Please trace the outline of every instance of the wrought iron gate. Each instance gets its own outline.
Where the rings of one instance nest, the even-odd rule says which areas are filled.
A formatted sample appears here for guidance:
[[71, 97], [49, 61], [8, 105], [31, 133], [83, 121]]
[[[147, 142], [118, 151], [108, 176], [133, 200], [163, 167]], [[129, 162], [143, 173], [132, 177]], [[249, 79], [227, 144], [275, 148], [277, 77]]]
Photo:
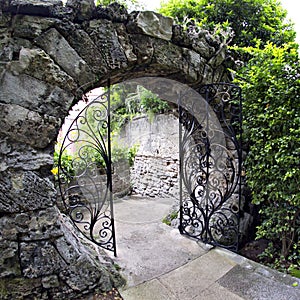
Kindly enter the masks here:
[[112, 194], [112, 168], [111, 161], [110, 97], [110, 88], [105, 92], [96, 98], [84, 108], [72, 122], [68, 130], [62, 143], [58, 161], [58, 178], [60, 193], [65, 209], [65, 211], [82, 234], [91, 241], [104, 248], [111, 251], [116, 255], [116, 248], [114, 222]]
[[[179, 102], [180, 136], [180, 222], [179, 228], [181, 233], [210, 244], [224, 247], [236, 251], [238, 246], [240, 209], [241, 203], [241, 178], [242, 156], [241, 133], [242, 133], [241, 92], [240, 88], [234, 85], [225, 83], [205, 85], [197, 91], [205, 99], [206, 107], [203, 114], [197, 117], [197, 112], [184, 110]], [[211, 117], [215, 113], [219, 124], [214, 124]]]
[[[239, 87], [225, 83], [203, 85], [197, 92], [185, 93], [184, 97], [175, 97], [171, 101], [178, 104], [180, 129], [179, 135], [180, 171], [180, 224], [179, 229], [181, 233], [214, 245], [218, 245], [233, 250], [237, 250], [239, 234], [239, 223], [241, 200], [241, 178], [242, 158], [241, 135], [241, 91]], [[95, 99], [85, 107], [71, 123], [62, 143], [58, 161], [58, 178], [60, 192], [65, 211], [82, 234], [92, 242], [116, 254], [116, 245], [113, 206], [111, 139], [111, 129], [110, 86], [106, 91]], [[150, 83], [162, 94], [169, 91], [169, 81], [164, 85], [159, 86], [156, 81]], [[142, 84], [149, 84], [150, 80], [146, 78]], [[187, 88], [181, 86], [178, 90], [183, 91]]]

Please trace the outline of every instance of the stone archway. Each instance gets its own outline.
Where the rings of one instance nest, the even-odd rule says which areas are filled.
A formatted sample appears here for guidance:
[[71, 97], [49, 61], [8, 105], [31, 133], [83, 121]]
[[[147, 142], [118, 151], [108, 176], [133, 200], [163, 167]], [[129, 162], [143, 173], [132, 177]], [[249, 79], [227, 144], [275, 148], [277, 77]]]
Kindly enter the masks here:
[[56, 204], [56, 192], [50, 171], [53, 163], [53, 148], [61, 123], [72, 105], [80, 99], [83, 93], [95, 87], [105, 86], [108, 78], [114, 83], [143, 76], [159, 76], [176, 80], [192, 87], [214, 82], [228, 82], [231, 77], [226, 67], [230, 61], [226, 53], [226, 47], [219, 39], [204, 31], [195, 34], [183, 31], [181, 27], [173, 24], [173, 20], [151, 12], [134, 12], [130, 14], [122, 7], [114, 4], [106, 8], [96, 8], [92, 0], [68, 0], [66, 7], [58, 0], [45, 1], [27, 0], [5, 0], [0, 3], [0, 141], [0, 222], [1, 226], [0, 247], [0, 299], [35, 298], [46, 299], [75, 298], [98, 289], [107, 290], [121, 282], [112, 264], [105, 261], [102, 256], [84, 245], [72, 231], [71, 227], [58, 211]]

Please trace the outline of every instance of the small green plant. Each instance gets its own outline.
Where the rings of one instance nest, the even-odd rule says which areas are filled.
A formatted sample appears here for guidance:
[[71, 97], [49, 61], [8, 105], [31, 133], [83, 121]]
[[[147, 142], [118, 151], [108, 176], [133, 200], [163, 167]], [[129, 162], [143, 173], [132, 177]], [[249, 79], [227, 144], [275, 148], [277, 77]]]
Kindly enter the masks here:
[[135, 144], [130, 148], [128, 149], [127, 154], [127, 159], [129, 163], [129, 165], [131, 168], [134, 164], [134, 161], [136, 156], [139, 149], [139, 144]]
[[291, 275], [295, 277], [300, 278], [300, 270], [298, 265], [298, 269], [296, 266], [290, 266], [288, 270]]
[[63, 172], [60, 172], [60, 174], [58, 174], [59, 172], [58, 166], [59, 162], [59, 156], [60, 154], [59, 149], [59, 145], [58, 144], [55, 148], [54, 157], [54, 163], [53, 167], [51, 171], [57, 181], [59, 175], [65, 182], [69, 182], [71, 177], [73, 177], [75, 173], [73, 163], [73, 159], [71, 155], [69, 155], [65, 150], [61, 155], [60, 162]]
[[167, 225], [170, 226], [171, 226], [172, 221], [178, 218], [178, 211], [173, 211], [169, 214], [164, 218], [163, 218], [162, 222]]

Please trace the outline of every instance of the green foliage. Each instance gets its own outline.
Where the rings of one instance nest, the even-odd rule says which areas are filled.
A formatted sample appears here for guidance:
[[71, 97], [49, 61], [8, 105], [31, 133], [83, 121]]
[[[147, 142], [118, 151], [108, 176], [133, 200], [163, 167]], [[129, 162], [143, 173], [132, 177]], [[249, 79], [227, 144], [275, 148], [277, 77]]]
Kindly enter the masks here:
[[170, 226], [171, 226], [172, 221], [176, 219], [177, 217], [178, 219], [178, 211], [173, 211], [164, 218], [163, 218], [162, 222], [167, 225]]
[[261, 225], [257, 227], [257, 238], [267, 238], [270, 243], [262, 258], [277, 268], [283, 269], [292, 264], [300, 264], [300, 151], [300, 66], [297, 48], [288, 44], [281, 47], [277, 47], [269, 42], [263, 50], [253, 48], [243, 49], [253, 57], [243, 69], [238, 72], [236, 82], [242, 87], [245, 100], [243, 104], [244, 124], [244, 138], [249, 145], [250, 149], [245, 165], [247, 172], [247, 181], [253, 192], [252, 197], [254, 203], [260, 205], [260, 214], [262, 221]]
[[139, 149], [139, 144], [134, 144], [133, 146], [128, 149], [127, 153], [127, 157], [126, 157], [129, 163], [129, 165], [131, 168], [134, 164], [134, 161], [136, 156]]
[[[103, 170], [103, 171], [107, 168], [107, 164], [104, 159], [103, 155], [96, 149], [88, 145], [82, 148], [84, 152], [84, 160], [80, 159], [77, 159], [77, 157], [70, 155], [65, 152], [64, 151], [61, 157], [61, 166], [65, 173], [59, 175], [64, 181], [69, 182], [71, 178], [78, 174], [87, 167], [87, 163], [91, 166], [96, 166], [99, 170]], [[112, 144], [111, 150], [112, 164], [117, 163], [120, 161], [126, 161], [128, 164], [128, 166], [133, 166], [135, 157], [139, 149], [139, 145], [135, 144], [131, 147], [123, 147], [119, 146], [115, 140]], [[60, 148], [57, 146], [54, 155], [54, 166], [52, 172], [57, 180], [58, 172], [58, 164]]]
[[96, 3], [97, 7], [99, 5], [109, 6], [108, 5], [113, 3], [116, 2], [122, 5], [127, 8], [137, 9], [141, 7], [140, 6], [138, 2], [138, 0], [97, 0]]
[[139, 96], [140, 98], [140, 110], [143, 112], [156, 114], [165, 112], [169, 107], [168, 103], [167, 102], [160, 99], [148, 90], [143, 88], [142, 88]]
[[[111, 123], [111, 159], [113, 164], [123, 161], [127, 162], [129, 166], [133, 165], [135, 157], [139, 148], [138, 143], [130, 147], [126, 147], [119, 145], [118, 138], [121, 129], [123, 125], [137, 115], [147, 113], [161, 113], [169, 108], [167, 102], [163, 101], [146, 89], [140, 86], [136, 87], [119, 84], [111, 88], [111, 108], [110, 113]], [[66, 150], [61, 157], [61, 165], [65, 173], [59, 175], [65, 182], [69, 182], [73, 176], [77, 175], [84, 170], [96, 167], [104, 172], [107, 167], [108, 161], [108, 153], [102, 153], [107, 147], [107, 139], [108, 139], [106, 119], [107, 107], [103, 104], [96, 102], [92, 102], [83, 112], [82, 117], [82, 121], [79, 121], [80, 127], [80, 132], [81, 140], [86, 141], [76, 145], [80, 150], [80, 158], [75, 150], [76, 156], [68, 154]], [[95, 143], [91, 139], [93, 137], [88, 134], [93, 130], [97, 137], [101, 136], [103, 139], [103, 149], [95, 149]], [[58, 173], [58, 164], [60, 147], [56, 146], [54, 156], [54, 165], [52, 172], [57, 179]]]
[[112, 142], [112, 155], [111, 153], [112, 159], [112, 163], [116, 163], [119, 161], [127, 161], [129, 166], [133, 166], [135, 157], [138, 151], [139, 147], [138, 143], [129, 148], [127, 147], [123, 147], [119, 146], [115, 141], [113, 144]]
[[143, 114], [148, 114], [149, 118], [154, 115], [152, 114], [163, 113], [169, 110], [169, 106], [168, 102], [162, 100], [150, 91], [146, 89], [141, 86], [133, 87], [124, 86], [119, 84], [113, 87], [111, 92], [112, 106], [112, 130], [117, 131], [128, 121], [132, 120], [135, 116]]
[[[70, 178], [70, 177], [74, 176], [73, 158], [65, 152], [63, 152], [61, 156], [61, 164], [65, 173], [60, 174], [61, 178], [66, 182], [68, 182]], [[54, 155], [54, 165], [52, 170], [51, 171], [53, 175], [54, 175], [57, 180], [58, 177], [58, 169], [59, 153], [59, 149], [62, 147], [58, 145], [56, 145]]]
[[289, 271], [291, 275], [295, 277], [300, 278], [300, 269], [297, 269], [294, 267], [290, 268], [289, 267]]
[[231, 44], [243, 47], [250, 46], [255, 46], [259, 40], [262, 48], [267, 42], [271, 42], [278, 46], [288, 42], [294, 41], [296, 35], [290, 22], [284, 23], [287, 13], [277, 0], [185, 0], [170, 0], [163, 4], [159, 13], [175, 18], [179, 24], [185, 24], [187, 21], [210, 31], [214, 33], [216, 25], [228, 32], [229, 27], [233, 29], [234, 35]]

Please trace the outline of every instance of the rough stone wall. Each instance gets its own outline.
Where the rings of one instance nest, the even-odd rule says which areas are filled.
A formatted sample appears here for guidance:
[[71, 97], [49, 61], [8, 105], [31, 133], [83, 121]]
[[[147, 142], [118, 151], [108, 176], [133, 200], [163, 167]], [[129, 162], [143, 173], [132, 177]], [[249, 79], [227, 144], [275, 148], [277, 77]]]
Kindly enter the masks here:
[[177, 200], [179, 196], [179, 129], [178, 118], [171, 114], [158, 114], [151, 120], [148, 116], [138, 117], [134, 119], [124, 127], [121, 133], [121, 138], [120, 143], [130, 147], [136, 144], [140, 145], [135, 159], [134, 166], [131, 170], [131, 176], [132, 192], [141, 196], [156, 197], [172, 197]]
[[138, 195], [149, 197], [155, 197], [162, 198], [171, 197], [175, 199], [179, 200], [179, 163], [178, 158], [168, 157], [150, 156], [146, 156], [139, 155], [136, 157], [134, 169], [132, 171], [131, 176], [133, 192]]
[[56, 200], [57, 196], [50, 170], [53, 163], [53, 147], [60, 127], [71, 106], [78, 101], [83, 93], [97, 87], [106, 85], [108, 78], [114, 83], [142, 76], [162, 76], [194, 86], [213, 82], [228, 81], [229, 75], [226, 70], [229, 62], [224, 44], [205, 30], [195, 34], [185, 32], [170, 19], [151, 12], [134, 12], [129, 15], [124, 8], [114, 4], [108, 7], [95, 7], [93, 0], [68, 0], [66, 7], [59, 0], [2, 0], [0, 4], [0, 230], [0, 299], [74, 299], [98, 289], [107, 290], [121, 282], [110, 263], [103, 261], [102, 256], [84, 244], [57, 209]]

